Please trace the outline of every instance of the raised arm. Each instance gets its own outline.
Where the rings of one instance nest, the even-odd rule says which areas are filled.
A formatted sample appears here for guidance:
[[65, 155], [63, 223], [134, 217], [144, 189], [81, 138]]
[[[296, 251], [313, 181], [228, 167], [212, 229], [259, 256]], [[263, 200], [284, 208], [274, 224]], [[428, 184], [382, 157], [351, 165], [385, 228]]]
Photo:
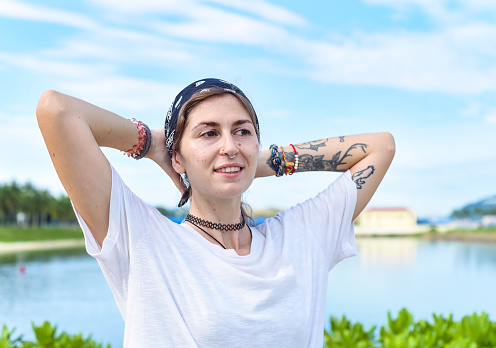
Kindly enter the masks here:
[[[111, 147], [123, 151], [131, 149], [139, 141], [139, 133], [134, 123], [113, 113], [76, 98], [53, 91], [47, 91], [41, 96], [36, 112], [39, 126], [56, 171], [67, 193], [92, 232], [97, 241], [101, 246], [106, 236], [109, 222], [109, 214], [111, 183], [111, 170], [109, 164], [99, 146]], [[157, 162], [171, 177], [180, 190], [179, 177], [173, 170], [165, 150], [165, 136], [163, 130], [153, 130], [152, 135], [152, 144], [148, 156]]]
[[[390, 133], [373, 133], [357, 135], [344, 136], [319, 140], [295, 145], [298, 154], [299, 164], [295, 173], [309, 171], [336, 171], [343, 172], [349, 169], [357, 188], [357, 202], [353, 218], [354, 220], [365, 207], [370, 200], [383, 178], [392, 161], [395, 151], [394, 139]], [[271, 155], [269, 149], [260, 153], [256, 176], [261, 177], [275, 175], [274, 170], [270, 167]], [[289, 146], [284, 148], [287, 161], [294, 162], [295, 158], [293, 148]]]

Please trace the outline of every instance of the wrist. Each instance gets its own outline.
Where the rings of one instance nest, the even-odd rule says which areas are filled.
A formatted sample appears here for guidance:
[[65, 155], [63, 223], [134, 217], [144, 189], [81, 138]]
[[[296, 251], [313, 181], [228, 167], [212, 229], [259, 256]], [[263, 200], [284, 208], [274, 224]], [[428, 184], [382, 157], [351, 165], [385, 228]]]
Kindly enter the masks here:
[[149, 151], [145, 157], [151, 159], [157, 163], [161, 162], [160, 160], [165, 154], [166, 156], [165, 149], [165, 136], [164, 131], [161, 127], [160, 129], [151, 129], [150, 131], [152, 136]]
[[259, 153], [257, 168], [255, 176], [255, 178], [264, 177], [275, 175], [273, 168], [269, 165], [271, 153], [270, 150], [264, 150]]
[[129, 157], [131, 157], [137, 160], [141, 159], [145, 157], [149, 151], [151, 143], [152, 137], [149, 127], [141, 121], [137, 120], [133, 118], [130, 120], [136, 125], [139, 135], [138, 139], [138, 143], [134, 145], [131, 149], [124, 152]]

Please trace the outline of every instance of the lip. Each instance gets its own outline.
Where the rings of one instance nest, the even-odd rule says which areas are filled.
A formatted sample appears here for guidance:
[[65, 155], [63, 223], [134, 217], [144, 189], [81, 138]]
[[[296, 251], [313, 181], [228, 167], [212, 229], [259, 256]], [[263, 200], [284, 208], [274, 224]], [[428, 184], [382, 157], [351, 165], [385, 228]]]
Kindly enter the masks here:
[[237, 163], [228, 163], [221, 165], [215, 168], [214, 167], [214, 171], [225, 168], [230, 167], [240, 167], [242, 171], [244, 167], [241, 164]]
[[[221, 175], [224, 177], [233, 178], [239, 176], [243, 171], [244, 167], [242, 166], [238, 163], [227, 163], [225, 164], [224, 164], [215, 168], [214, 171], [215, 174]], [[229, 168], [227, 167], [238, 167], [241, 169], [237, 172], [228, 172], [230, 173], [224, 172], [218, 172], [217, 170], [225, 168]]]

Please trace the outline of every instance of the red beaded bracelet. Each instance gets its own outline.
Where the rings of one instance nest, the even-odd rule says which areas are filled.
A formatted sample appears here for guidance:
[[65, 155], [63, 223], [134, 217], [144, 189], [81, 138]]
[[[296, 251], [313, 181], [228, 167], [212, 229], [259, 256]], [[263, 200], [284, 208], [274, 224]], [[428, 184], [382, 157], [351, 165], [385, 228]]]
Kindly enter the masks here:
[[295, 160], [294, 165], [292, 171], [288, 174], [290, 175], [294, 174], [298, 167], [299, 160], [298, 155], [298, 154], [294, 145], [292, 144], [289, 145], [293, 148], [295, 155], [294, 154]]
[[141, 121], [139, 121], [134, 118], [130, 119], [136, 126], [139, 132], [139, 137], [138, 144], [134, 145], [133, 148], [124, 152], [128, 157], [132, 157], [135, 159], [139, 159], [147, 155], [142, 151], [148, 152], [150, 142], [147, 140], [151, 140], [150, 132], [147, 126]]

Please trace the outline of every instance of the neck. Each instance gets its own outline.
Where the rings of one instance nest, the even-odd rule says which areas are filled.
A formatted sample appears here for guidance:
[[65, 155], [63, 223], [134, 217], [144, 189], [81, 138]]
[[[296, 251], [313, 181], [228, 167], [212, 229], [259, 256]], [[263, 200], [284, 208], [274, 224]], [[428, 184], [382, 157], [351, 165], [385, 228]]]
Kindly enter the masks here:
[[[241, 201], [241, 197], [234, 199], [219, 200], [205, 199], [200, 195], [193, 194], [191, 201], [190, 214], [202, 219], [215, 223], [224, 224], [235, 224], [240, 222], [241, 211], [240, 207]], [[250, 252], [251, 242], [251, 236], [249, 228], [246, 226], [241, 229], [233, 231], [223, 231], [202, 227], [205, 230], [222, 244], [226, 249], [234, 249], [240, 255], [245, 255]], [[195, 226], [190, 224], [194, 228], [211, 242], [217, 244], [215, 241]]]
[[201, 195], [193, 193], [191, 200], [190, 214], [212, 222], [224, 224], [238, 223], [239, 221], [241, 210], [240, 211], [241, 197], [237, 197], [232, 199], [211, 199], [213, 198], [206, 199]]

